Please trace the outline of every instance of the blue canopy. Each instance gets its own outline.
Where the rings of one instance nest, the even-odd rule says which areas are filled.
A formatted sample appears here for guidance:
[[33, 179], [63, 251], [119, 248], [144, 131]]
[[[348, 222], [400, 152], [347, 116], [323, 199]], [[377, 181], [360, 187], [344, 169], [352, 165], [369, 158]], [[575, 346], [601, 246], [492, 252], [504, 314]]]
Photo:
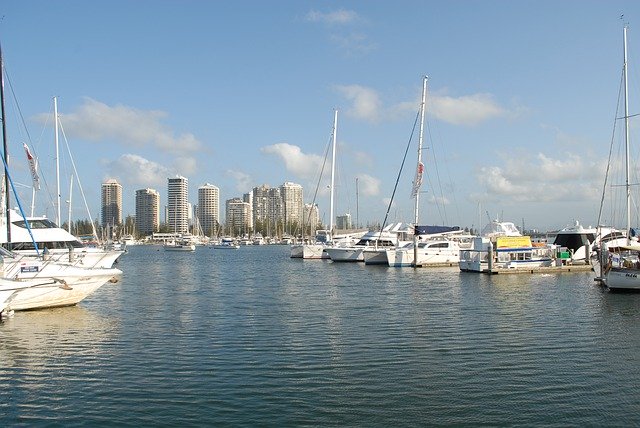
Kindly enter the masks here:
[[415, 226], [414, 233], [417, 235], [421, 235], [438, 234], [457, 231], [461, 230], [459, 226], [455, 226], [451, 227], [447, 226], [437, 226]]

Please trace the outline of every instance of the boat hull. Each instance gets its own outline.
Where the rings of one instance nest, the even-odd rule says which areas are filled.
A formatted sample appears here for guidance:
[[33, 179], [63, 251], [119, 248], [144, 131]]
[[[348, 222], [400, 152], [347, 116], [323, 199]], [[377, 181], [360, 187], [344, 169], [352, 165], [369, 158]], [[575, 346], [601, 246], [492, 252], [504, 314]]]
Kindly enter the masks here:
[[608, 273], [604, 277], [604, 283], [609, 290], [616, 291], [640, 291], [640, 270], [633, 268], [621, 268], [615, 267], [610, 269]]
[[117, 278], [122, 274], [122, 270], [113, 269], [90, 269], [76, 276], [69, 275], [59, 278], [56, 282], [51, 278], [51, 284], [45, 287], [47, 292], [43, 292], [43, 286], [39, 287], [32, 287], [19, 291], [14, 297], [7, 307], [9, 310], [28, 310], [75, 305], [94, 292], [104, 284]]
[[364, 248], [328, 248], [325, 250], [328, 254], [330, 259], [334, 262], [359, 262], [364, 260], [363, 252]]

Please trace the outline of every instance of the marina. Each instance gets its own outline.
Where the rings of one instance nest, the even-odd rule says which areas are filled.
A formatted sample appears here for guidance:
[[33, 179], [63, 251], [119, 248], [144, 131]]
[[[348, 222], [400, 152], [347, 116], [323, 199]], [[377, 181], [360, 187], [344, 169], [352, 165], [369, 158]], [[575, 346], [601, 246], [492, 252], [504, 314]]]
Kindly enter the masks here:
[[214, 251], [199, 246], [193, 254], [167, 253], [150, 246], [134, 246], [117, 263], [123, 274], [120, 282], [104, 286], [76, 306], [18, 313], [0, 324], [0, 404], [3, 422], [9, 425], [63, 424], [162, 425], [166, 423], [209, 426], [232, 425], [398, 426], [403, 425], [529, 425], [632, 426], [640, 423], [637, 389], [640, 372], [631, 364], [640, 345], [640, 295], [609, 293], [593, 281], [593, 273], [522, 275], [475, 275], [452, 268], [408, 269], [290, 258], [288, 245], [247, 246], [238, 251]]

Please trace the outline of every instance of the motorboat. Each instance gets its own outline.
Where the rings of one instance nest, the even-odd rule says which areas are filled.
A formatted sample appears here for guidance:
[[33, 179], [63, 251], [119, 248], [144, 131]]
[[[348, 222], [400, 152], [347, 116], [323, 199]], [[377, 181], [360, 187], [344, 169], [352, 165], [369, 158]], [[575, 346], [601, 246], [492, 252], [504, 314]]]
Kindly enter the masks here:
[[[454, 266], [458, 265], [460, 258], [460, 251], [470, 249], [472, 244], [473, 236], [466, 233], [458, 228], [450, 227], [448, 231], [436, 232], [423, 235], [419, 234], [418, 239], [415, 244], [412, 242], [400, 248], [386, 250], [388, 263], [389, 267], [406, 267], [410, 266], [421, 267], [450, 266]], [[415, 246], [417, 243], [417, 251]]]
[[514, 270], [523, 269], [530, 270], [545, 267], [552, 267], [556, 261], [556, 246], [542, 243], [533, 243], [530, 236], [523, 236], [512, 222], [503, 222], [494, 220], [482, 230], [482, 235], [474, 238], [469, 249], [462, 250], [460, 254], [459, 267], [461, 271], [470, 272], [492, 272], [502, 270]]
[[[69, 262], [84, 267], [111, 268], [116, 261], [125, 252], [121, 250], [106, 250], [101, 248], [85, 246], [79, 239], [67, 231], [57, 226], [54, 222], [43, 216], [22, 217], [17, 211], [13, 209], [9, 211], [11, 238], [11, 251], [19, 254], [37, 256], [46, 251], [50, 258], [62, 262]], [[3, 215], [0, 219], [0, 242], [4, 247], [8, 247], [5, 217]]]
[[355, 244], [351, 245], [340, 244], [325, 248], [325, 250], [333, 262], [364, 262], [364, 249], [374, 250], [373, 249], [382, 251], [387, 248], [397, 247], [398, 241], [398, 230], [404, 230], [399, 223], [387, 226], [383, 231], [370, 231], [364, 234]]

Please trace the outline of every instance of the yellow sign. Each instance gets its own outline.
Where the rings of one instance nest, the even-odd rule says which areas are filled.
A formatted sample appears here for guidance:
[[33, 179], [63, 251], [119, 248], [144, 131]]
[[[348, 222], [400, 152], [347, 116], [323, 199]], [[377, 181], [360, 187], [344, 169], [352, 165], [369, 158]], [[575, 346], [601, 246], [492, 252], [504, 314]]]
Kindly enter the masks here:
[[531, 240], [529, 236], [506, 236], [504, 237], [498, 237], [496, 242], [498, 249], [505, 248], [525, 248], [532, 247]]

